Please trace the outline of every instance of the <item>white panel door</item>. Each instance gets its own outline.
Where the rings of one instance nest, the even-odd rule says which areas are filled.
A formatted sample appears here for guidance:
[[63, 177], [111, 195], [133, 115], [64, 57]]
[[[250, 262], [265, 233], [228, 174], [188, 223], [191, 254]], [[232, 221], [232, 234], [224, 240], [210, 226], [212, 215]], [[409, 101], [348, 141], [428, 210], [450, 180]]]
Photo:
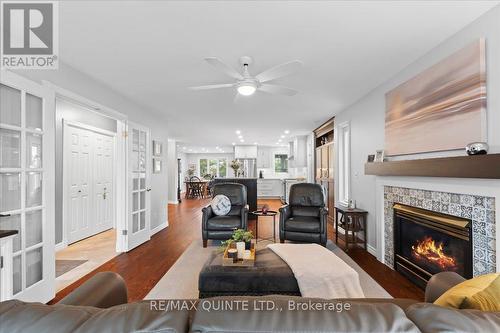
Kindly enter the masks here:
[[2, 71], [2, 78], [0, 88], [0, 229], [14, 229], [19, 232], [14, 239], [12, 257], [8, 259], [12, 270], [9, 277], [5, 275], [5, 267], [0, 270], [2, 279], [8, 280], [11, 287], [8, 291], [10, 295], [2, 294], [2, 298], [14, 298], [26, 301], [46, 302], [53, 298], [55, 293], [54, 198], [54, 110], [53, 95], [44, 87], [10, 73]]
[[114, 153], [114, 142], [113, 137], [96, 133], [95, 132], [94, 141], [94, 180], [94, 191], [93, 189], [95, 206], [95, 234], [109, 229], [113, 227], [114, 206], [113, 185]]
[[64, 121], [64, 166], [66, 194], [65, 213], [65, 225], [68, 245], [75, 242], [112, 228], [114, 223], [114, 197], [113, 193], [114, 167], [114, 133], [105, 134], [108, 132], [82, 124]]
[[65, 126], [65, 141], [66, 151], [64, 155], [66, 173], [67, 201], [65, 213], [66, 217], [65, 222], [67, 229], [68, 244], [70, 244], [87, 237], [93, 235], [93, 229], [91, 223], [90, 213], [92, 208], [90, 195], [91, 191], [91, 174], [92, 170], [91, 157], [92, 132], [88, 131], [72, 126]]
[[127, 250], [130, 250], [147, 241], [150, 239], [150, 183], [151, 167], [150, 132], [148, 128], [132, 123], [128, 123], [128, 135], [127, 139], [128, 149], [128, 191], [129, 195], [128, 204], [127, 243]]

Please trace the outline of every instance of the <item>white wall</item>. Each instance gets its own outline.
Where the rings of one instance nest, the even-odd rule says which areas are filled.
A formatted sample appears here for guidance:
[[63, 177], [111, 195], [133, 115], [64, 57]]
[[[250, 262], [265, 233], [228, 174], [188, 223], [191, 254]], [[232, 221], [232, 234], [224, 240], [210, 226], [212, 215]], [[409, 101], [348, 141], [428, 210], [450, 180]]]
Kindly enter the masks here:
[[166, 157], [166, 164], [168, 176], [168, 182], [169, 186], [168, 193], [168, 197], [169, 203], [174, 203], [172, 204], [178, 203], [177, 192], [177, 181], [178, 177], [177, 168], [177, 149], [175, 140], [169, 139], [168, 141]]
[[[162, 115], [152, 112], [149, 108], [139, 105], [130, 99], [115, 92], [110, 87], [105, 85], [83, 73], [61, 62], [58, 70], [19, 70], [15, 72], [32, 80], [39, 82], [46, 80], [60, 87], [73, 92], [88, 99], [96, 102], [126, 115], [130, 121], [149, 127], [151, 131], [151, 139], [159, 141], [165, 146], [168, 141], [168, 135], [166, 129], [166, 120]], [[151, 209], [151, 227], [152, 229], [167, 221], [168, 183], [166, 168], [159, 174], [152, 174]]]
[[[376, 177], [364, 175], [364, 166], [368, 154], [374, 154], [376, 149], [384, 149], [385, 93], [477, 39], [483, 36], [486, 40], [487, 82], [487, 95], [488, 141], [491, 153], [500, 152], [500, 6], [497, 6], [413, 63], [395, 76], [337, 115], [334, 122], [339, 123], [350, 121], [351, 127], [351, 190], [352, 198], [356, 200], [359, 207], [369, 211], [368, 230], [368, 244], [374, 248], [376, 247]], [[464, 155], [464, 151], [454, 151], [434, 154], [431, 156], [456, 155]], [[429, 157], [428, 153], [416, 157]], [[338, 189], [336, 185], [336, 197], [338, 197]], [[410, 38], [407, 43], [412, 43]], [[438, 182], [439, 178], [433, 181]]]

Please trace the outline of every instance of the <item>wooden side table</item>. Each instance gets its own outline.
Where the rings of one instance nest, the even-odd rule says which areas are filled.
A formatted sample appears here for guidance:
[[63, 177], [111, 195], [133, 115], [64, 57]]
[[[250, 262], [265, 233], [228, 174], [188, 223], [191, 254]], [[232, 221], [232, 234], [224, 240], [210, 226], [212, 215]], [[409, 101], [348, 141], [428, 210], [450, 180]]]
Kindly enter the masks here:
[[276, 230], [275, 226], [276, 220], [276, 216], [279, 212], [275, 211], [268, 210], [266, 214], [263, 213], [262, 210], [258, 210], [251, 213], [256, 216], [256, 222], [255, 227], [256, 225], [256, 233], [255, 237], [257, 243], [258, 239], [258, 231], [259, 217], [264, 217], [268, 216], [273, 218], [273, 238], [264, 238], [260, 240], [272, 240], [274, 243], [276, 240]]
[[[366, 251], [367, 245], [366, 217], [368, 212], [364, 210], [356, 208], [350, 208], [343, 206], [335, 206], [336, 235], [335, 238], [336, 243], [338, 243], [338, 228], [340, 227], [345, 230], [345, 251], [347, 252], [349, 249], [349, 244], [354, 245], [363, 244]], [[364, 236], [363, 242], [358, 242], [357, 236], [358, 232], [363, 232]], [[350, 240], [349, 233], [351, 231], [351, 238]]]

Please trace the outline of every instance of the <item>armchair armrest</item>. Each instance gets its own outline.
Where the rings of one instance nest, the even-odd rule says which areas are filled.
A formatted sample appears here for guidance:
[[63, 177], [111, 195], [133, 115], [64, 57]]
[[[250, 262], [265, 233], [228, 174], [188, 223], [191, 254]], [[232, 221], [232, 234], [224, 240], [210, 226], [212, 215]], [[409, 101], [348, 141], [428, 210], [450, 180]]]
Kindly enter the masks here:
[[126, 304], [128, 300], [127, 289], [125, 282], [119, 274], [112, 272], [99, 272], [74, 290], [56, 304], [87, 306], [91, 306], [101, 308], [108, 308], [117, 305]]
[[291, 210], [289, 205], [284, 205], [278, 209], [280, 214], [279, 219], [279, 229], [280, 231], [284, 231], [285, 225], [285, 221], [291, 217]]
[[247, 204], [241, 208], [241, 215], [242, 225], [242, 229], [247, 230], [248, 224], [248, 219], [249, 205]]
[[321, 207], [320, 210], [320, 221], [321, 233], [323, 233], [326, 229], [327, 219], [328, 213], [329, 211], [327, 207]]
[[431, 277], [427, 284], [425, 292], [425, 302], [432, 303], [440, 297], [444, 293], [449, 289], [454, 286], [466, 280], [466, 279], [454, 272], [448, 271], [446, 272], [441, 272], [436, 274]]
[[204, 231], [206, 229], [207, 221], [214, 216], [214, 214], [211, 206], [209, 205], [203, 208], [202, 209], [202, 226]]

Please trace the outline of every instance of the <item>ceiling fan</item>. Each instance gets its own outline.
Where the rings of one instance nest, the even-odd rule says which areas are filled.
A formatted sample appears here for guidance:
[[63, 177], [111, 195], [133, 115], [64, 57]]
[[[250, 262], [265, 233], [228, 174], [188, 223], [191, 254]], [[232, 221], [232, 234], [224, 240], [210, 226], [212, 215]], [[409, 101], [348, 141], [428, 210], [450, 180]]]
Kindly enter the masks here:
[[267, 83], [268, 82], [291, 74], [297, 70], [302, 66], [302, 62], [298, 60], [294, 60], [286, 63], [281, 64], [264, 71], [258, 75], [252, 76], [249, 72], [248, 68], [253, 62], [251, 57], [245, 56], [240, 58], [240, 62], [243, 68], [241, 73], [226, 64], [216, 57], [211, 57], [205, 58], [205, 61], [237, 81], [231, 83], [206, 85], [202, 86], [190, 87], [191, 90], [206, 90], [224, 88], [236, 88], [238, 95], [249, 96], [253, 94], [257, 91], [260, 91], [272, 94], [278, 94], [292, 96], [299, 92], [295, 90], [284, 86]]

